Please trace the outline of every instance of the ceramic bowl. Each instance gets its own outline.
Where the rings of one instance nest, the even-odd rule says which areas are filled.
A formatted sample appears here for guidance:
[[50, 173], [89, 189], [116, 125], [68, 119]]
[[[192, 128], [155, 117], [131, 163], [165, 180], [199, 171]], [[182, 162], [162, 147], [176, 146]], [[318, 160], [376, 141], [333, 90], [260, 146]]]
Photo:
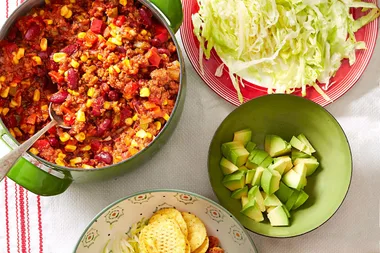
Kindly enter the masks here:
[[[236, 109], [221, 123], [212, 140], [209, 151], [208, 166], [210, 180], [214, 191], [222, 205], [228, 210], [248, 229], [259, 234], [272, 237], [290, 237], [304, 234], [317, 228], [327, 221], [338, 209], [344, 200], [350, 186], [352, 171], [352, 159], [349, 144], [344, 132], [335, 118], [325, 109], [312, 101], [292, 95], [275, 94], [256, 98], [242, 105]], [[315, 173], [309, 177], [305, 191], [310, 196], [306, 203], [295, 211], [291, 212], [290, 227], [272, 227], [267, 220], [261, 223], [257, 223], [240, 213], [241, 207], [240, 201], [230, 198], [231, 192], [222, 185], [223, 175], [219, 166], [219, 162], [222, 156], [221, 151], [221, 144], [232, 140], [234, 132], [246, 128], [251, 128], [254, 142], [263, 146], [265, 134], [276, 134], [289, 141], [293, 135], [304, 133], [318, 152], [314, 154], [321, 164]]]
[[219, 238], [222, 248], [224, 248], [226, 253], [240, 252], [249, 253], [256, 253], [257, 251], [252, 240], [237, 220], [224, 208], [218, 204], [202, 196], [193, 193], [177, 190], [152, 190], [150, 191], [140, 192], [124, 198], [113, 203], [100, 212], [92, 221], [86, 229], [79, 240], [74, 250], [74, 253], [87, 253], [102, 252], [109, 241], [129, 231], [131, 225], [141, 220], [143, 217], [148, 218], [152, 216], [154, 212], [162, 208], [173, 207], [181, 211], [191, 212], [200, 218], [206, 226], [208, 234]]

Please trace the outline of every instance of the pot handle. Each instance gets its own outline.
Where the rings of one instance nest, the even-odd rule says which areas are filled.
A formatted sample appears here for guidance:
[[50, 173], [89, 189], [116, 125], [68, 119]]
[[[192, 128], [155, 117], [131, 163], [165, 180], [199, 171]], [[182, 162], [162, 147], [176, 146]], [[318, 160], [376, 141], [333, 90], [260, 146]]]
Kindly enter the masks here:
[[148, 0], [152, 3], [165, 15], [170, 22], [170, 26], [173, 30], [175, 34], [176, 33], [181, 25], [183, 20], [183, 14], [181, 0]]
[[[46, 167], [44, 168], [51, 170], [51, 173], [48, 172], [36, 166], [22, 156], [14, 165], [7, 175], [8, 179], [9, 178], [26, 189], [38, 195], [45, 196], [52, 196], [57, 195], [62, 193], [70, 186], [73, 181], [69, 172], [58, 172], [53, 170]], [[0, 156], [3, 156], [10, 152], [11, 149], [4, 140], [4, 137], [11, 139], [1, 125], [0, 128]], [[56, 175], [51, 174], [55, 173]]]

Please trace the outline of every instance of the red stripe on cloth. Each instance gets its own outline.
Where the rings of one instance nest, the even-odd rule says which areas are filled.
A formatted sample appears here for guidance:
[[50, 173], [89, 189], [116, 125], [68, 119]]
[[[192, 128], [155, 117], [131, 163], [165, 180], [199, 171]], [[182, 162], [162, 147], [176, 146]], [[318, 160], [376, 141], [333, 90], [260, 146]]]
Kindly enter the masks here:
[[19, 211], [19, 195], [18, 186], [15, 185], [15, 201], [16, 213], [15, 217], [16, 221], [16, 226], [17, 244], [17, 252], [20, 253], [20, 239], [19, 222], [19, 216], [20, 218]]
[[42, 216], [41, 205], [41, 201], [40, 196], [37, 196], [37, 200], [38, 216], [38, 221], [39, 239], [39, 253], [43, 253], [43, 238], [42, 221]]
[[6, 18], [8, 18], [9, 14], [9, 0], [6, 0]]
[[21, 252], [24, 253], [28, 253], [26, 250], [26, 236], [25, 217], [25, 210], [24, 195], [24, 191], [25, 191], [23, 187], [19, 186], [19, 192], [20, 200], [19, 198], [20, 210], [20, 216], [21, 234]]
[[8, 197], [8, 185], [7, 178], [4, 179], [4, 183], [5, 203], [5, 212], [6, 230], [6, 241], [7, 253], [10, 253], [10, 239], [9, 222], [9, 214]]
[[30, 192], [26, 191], [25, 192], [25, 197], [26, 217], [27, 233], [27, 252], [31, 252], [30, 243], [30, 227], [29, 210], [29, 200], [28, 193]]

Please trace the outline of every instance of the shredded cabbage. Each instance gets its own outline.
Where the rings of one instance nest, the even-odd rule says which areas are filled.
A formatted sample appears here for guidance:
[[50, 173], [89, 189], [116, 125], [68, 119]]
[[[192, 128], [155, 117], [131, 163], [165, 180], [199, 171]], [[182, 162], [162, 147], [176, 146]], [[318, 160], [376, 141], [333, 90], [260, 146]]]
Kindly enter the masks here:
[[[213, 47], [223, 62], [223, 66], [217, 69], [216, 75], [220, 77], [224, 64], [228, 67], [231, 79], [241, 103], [243, 102], [243, 97], [240, 91], [239, 79], [249, 76], [268, 89], [268, 93], [274, 92], [281, 93], [291, 93], [297, 88], [301, 88], [302, 96], [306, 96], [306, 86], [317, 87], [316, 83], [325, 84], [325, 91], [329, 87], [330, 78], [335, 75], [341, 64], [342, 59], [348, 58], [350, 66], [356, 62], [355, 51], [359, 49], [366, 49], [365, 43], [361, 41], [356, 41], [354, 34], [357, 30], [379, 17], [380, 12], [376, 5], [372, 3], [350, 0], [197, 0], [200, 7], [199, 12], [192, 16], [195, 34], [200, 43], [200, 56], [205, 55], [206, 59], [210, 59], [210, 53]], [[360, 8], [364, 11], [368, 11], [367, 15], [355, 20], [350, 13], [350, 8]], [[329, 99], [322, 89], [316, 89], [325, 99]], [[199, 57], [202, 70], [202, 61], [203, 57]]]
[[114, 236], [113, 238], [108, 241], [103, 250], [102, 253], [140, 253], [139, 246], [139, 236], [142, 229], [147, 225], [148, 221], [144, 218], [143, 218], [138, 222], [134, 224], [133, 224], [129, 231], [127, 233]]

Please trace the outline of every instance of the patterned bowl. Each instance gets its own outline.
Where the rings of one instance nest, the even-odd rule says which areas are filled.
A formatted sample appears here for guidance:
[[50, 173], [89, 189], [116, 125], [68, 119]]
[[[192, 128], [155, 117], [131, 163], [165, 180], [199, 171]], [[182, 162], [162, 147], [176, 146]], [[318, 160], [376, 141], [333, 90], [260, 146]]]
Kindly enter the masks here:
[[200, 218], [206, 226], [208, 235], [217, 236], [221, 242], [221, 246], [225, 251], [225, 253], [241, 252], [248, 253], [257, 253], [254, 243], [245, 230], [235, 218], [224, 208], [211, 200], [197, 194], [179, 190], [151, 190], [149, 191], [140, 192], [124, 198], [113, 203], [100, 212], [92, 221], [82, 235], [73, 252], [76, 253], [87, 253], [102, 252], [110, 240], [128, 232], [132, 225], [140, 221], [143, 217], [147, 218], [151, 217], [154, 212], [162, 208], [173, 207], [181, 211], [191, 212]]

